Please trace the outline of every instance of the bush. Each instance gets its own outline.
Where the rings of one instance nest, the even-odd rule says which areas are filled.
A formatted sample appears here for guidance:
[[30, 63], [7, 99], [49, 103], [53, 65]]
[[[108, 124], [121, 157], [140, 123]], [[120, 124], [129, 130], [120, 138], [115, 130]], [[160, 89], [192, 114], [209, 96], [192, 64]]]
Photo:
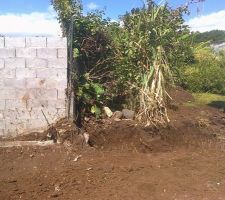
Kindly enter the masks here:
[[180, 73], [180, 78], [181, 84], [184, 88], [189, 90], [193, 92], [208, 92], [218, 94], [225, 94], [225, 55], [222, 51], [218, 54], [214, 53], [210, 48], [203, 48], [205, 49], [198, 50], [195, 54], [195, 59], [196, 59], [194, 63], [183, 67], [179, 69]]

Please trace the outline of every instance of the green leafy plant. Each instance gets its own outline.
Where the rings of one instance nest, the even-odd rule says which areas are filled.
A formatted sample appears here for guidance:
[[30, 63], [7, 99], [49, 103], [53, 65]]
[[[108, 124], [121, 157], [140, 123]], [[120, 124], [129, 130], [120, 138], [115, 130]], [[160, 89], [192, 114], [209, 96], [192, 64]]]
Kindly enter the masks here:
[[173, 61], [179, 57], [183, 58], [182, 54], [185, 55], [186, 51], [181, 48], [183, 44], [184, 37], [187, 37], [189, 33], [182, 18], [182, 14], [186, 8], [173, 10], [169, 8], [167, 4], [159, 6], [149, 0], [147, 6], [141, 9], [136, 9], [122, 17], [124, 23], [124, 27], [118, 30], [117, 37], [113, 40], [116, 44], [115, 54], [118, 61], [115, 72], [118, 79], [118, 85], [122, 86], [122, 90], [127, 94], [129, 98], [136, 102], [133, 106], [138, 113], [137, 118], [144, 122], [148, 125], [168, 122], [166, 104], [168, 96], [166, 90], [169, 84], [173, 82], [172, 70], [178, 62]]

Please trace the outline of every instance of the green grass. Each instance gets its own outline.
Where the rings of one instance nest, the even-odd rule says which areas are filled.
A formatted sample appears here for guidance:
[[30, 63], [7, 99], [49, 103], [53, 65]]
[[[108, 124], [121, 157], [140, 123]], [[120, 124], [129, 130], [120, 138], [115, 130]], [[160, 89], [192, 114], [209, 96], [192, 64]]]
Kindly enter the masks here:
[[225, 95], [220, 95], [209, 93], [193, 93], [192, 95], [194, 96], [195, 100], [194, 102], [190, 102], [185, 105], [189, 106], [198, 106], [207, 105], [220, 109], [225, 109]]

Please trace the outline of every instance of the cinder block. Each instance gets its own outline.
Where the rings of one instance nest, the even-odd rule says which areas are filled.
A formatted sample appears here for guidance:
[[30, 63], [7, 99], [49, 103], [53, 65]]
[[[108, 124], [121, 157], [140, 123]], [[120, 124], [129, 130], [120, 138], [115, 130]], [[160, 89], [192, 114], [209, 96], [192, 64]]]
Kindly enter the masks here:
[[57, 59], [49, 59], [48, 62], [48, 67], [51, 68], [60, 68], [67, 69], [67, 59], [65, 58], [59, 58]]
[[14, 110], [6, 109], [8, 110], [4, 110], [4, 112], [3, 112], [5, 120], [9, 120], [14, 121], [14, 122], [18, 120], [17, 117], [15, 110]]
[[0, 59], [0, 69], [4, 68], [4, 59]]
[[16, 71], [16, 77], [17, 79], [30, 78], [34, 78], [36, 77], [36, 73], [35, 69], [29, 68], [17, 68]]
[[67, 58], [67, 48], [59, 48], [58, 51], [58, 58]]
[[5, 120], [0, 120], [0, 129], [4, 130], [6, 128], [5, 125]]
[[57, 94], [58, 94], [57, 98], [59, 99], [66, 100], [66, 91], [64, 90], [57, 90]]
[[17, 99], [16, 92], [16, 90], [14, 89], [4, 89], [0, 90], [0, 100], [15, 99]]
[[38, 78], [46, 78], [57, 79], [58, 77], [58, 73], [56, 69], [40, 68], [41, 69], [36, 69], [37, 77]]
[[46, 80], [45, 87], [48, 89], [65, 89], [67, 86], [67, 81], [65, 80], [58, 80], [48, 79], [50, 80]]
[[16, 48], [16, 57], [23, 58], [35, 58], [37, 54], [37, 50], [34, 48]]
[[4, 83], [4, 79], [2, 79], [4, 78], [0, 79], [0, 89], [4, 88], [5, 87]]
[[27, 78], [26, 81], [26, 88], [29, 89], [41, 88], [45, 88], [46, 83], [46, 79], [44, 78]]
[[31, 100], [35, 99], [42, 100], [57, 100], [57, 90], [55, 89], [42, 89], [39, 88], [35, 89], [20, 90], [16, 90], [17, 96], [18, 98], [23, 99], [27, 99]]
[[5, 110], [5, 100], [0, 100], [0, 108], [1, 112], [3, 110]]
[[25, 59], [23, 58], [9, 58], [5, 59], [5, 68], [25, 68]]
[[57, 58], [57, 49], [53, 48], [40, 48], [38, 49], [37, 50], [37, 56], [40, 58]]
[[57, 73], [57, 79], [60, 80], [67, 80], [67, 70], [65, 69], [55, 69], [55, 70]]
[[24, 47], [25, 47], [25, 37], [5, 37], [5, 47], [9, 48]]
[[13, 78], [9, 79], [5, 79], [3, 80], [4, 84], [4, 87], [7, 88], [20, 88], [22, 89], [26, 87], [26, 80], [24, 79], [18, 79]]
[[34, 130], [32, 129], [37, 130], [41, 130], [47, 127], [47, 124], [45, 120], [43, 119], [30, 119], [32, 120], [28, 120], [26, 126], [28, 131], [29, 130]]
[[2, 110], [0, 110], [0, 118], [1, 120], [4, 119], [4, 111]]
[[44, 109], [48, 107], [48, 101], [46, 100], [34, 99], [30, 99], [28, 102], [28, 108], [33, 110], [34, 109], [40, 109], [38, 110], [43, 109]]
[[0, 48], [0, 58], [11, 58], [15, 57], [15, 49], [13, 48]]
[[36, 93], [35, 89], [16, 89], [16, 93], [17, 99], [20, 99], [26, 102], [27, 102], [31, 99], [36, 99]]
[[47, 45], [47, 41], [46, 37], [26, 37], [26, 47], [30, 47], [41, 48], [45, 48]]
[[4, 48], [5, 46], [5, 38], [4, 37], [0, 37], [0, 48]]
[[47, 68], [48, 66], [48, 60], [46, 59], [36, 58], [32, 58], [34, 59], [27, 59], [26, 62], [26, 67], [29, 68]]
[[15, 114], [16, 114], [16, 112], [18, 113], [22, 110], [28, 110], [27, 102], [19, 99], [14, 100], [16, 99], [12, 100], [6, 100], [5, 103], [5, 109], [8, 110], [12, 110], [16, 111]]
[[48, 104], [57, 109], [65, 109], [66, 107], [66, 103], [65, 99], [59, 99], [57, 100], [49, 101]]
[[8, 78], [15, 78], [16, 70], [17, 69], [7, 68], [3, 68], [1, 69], [0, 70], [0, 75], [1, 79]]
[[50, 37], [48, 38], [47, 39], [47, 47], [54, 48], [67, 48], [67, 39], [65, 38], [61, 38], [57, 37], [59, 38], [54, 37]]
[[61, 108], [57, 110], [59, 111], [57, 113], [59, 118], [62, 118], [66, 116], [66, 109], [65, 108]]
[[57, 90], [55, 89], [35, 89], [35, 96], [36, 98], [34, 99], [47, 100], [57, 100]]
[[5, 130], [4, 129], [0, 129], [0, 136], [4, 136], [5, 134]]
[[57, 80], [50, 78], [51, 79], [47, 78], [27, 78], [26, 81], [26, 88], [30, 89], [34, 88], [38, 88], [53, 89], [65, 89], [67, 86], [67, 80]]
[[[48, 108], [43, 110], [44, 113], [49, 122], [49, 123], [53, 123], [57, 120], [59, 119], [58, 116], [57, 109], [52, 107], [48, 107]], [[44, 116], [42, 115], [44, 114], [39, 114], [38, 117], [39, 115], [39, 119], [41, 119], [45, 121], [46, 121]]]
[[16, 134], [21, 133], [23, 133], [26, 129], [26, 120], [21, 121], [20, 119], [15, 121], [12, 121], [7, 119], [6, 122], [5, 126], [8, 133], [9, 134], [13, 134], [13, 132], [16, 132]]

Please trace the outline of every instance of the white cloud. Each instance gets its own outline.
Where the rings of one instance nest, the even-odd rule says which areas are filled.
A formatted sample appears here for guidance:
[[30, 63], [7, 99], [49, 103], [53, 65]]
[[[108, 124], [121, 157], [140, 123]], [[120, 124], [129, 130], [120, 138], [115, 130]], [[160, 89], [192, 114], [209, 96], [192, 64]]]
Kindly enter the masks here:
[[48, 12], [34, 12], [27, 14], [23, 13], [17, 14], [13, 13], [1, 14], [0, 17], [0, 34], [7, 35], [35, 35], [33, 36], [40, 35], [49, 35], [54, 36], [61, 35], [61, 31], [60, 26], [56, 18], [56, 14], [53, 9], [51, 5], [48, 9]]
[[94, 10], [98, 8], [99, 6], [93, 2], [90, 2], [87, 6], [89, 10]]
[[215, 29], [221, 30], [225, 30], [225, 10], [220, 10], [222, 11], [212, 13], [210, 14], [197, 17], [190, 19], [187, 23], [190, 27], [192, 31], [198, 31], [203, 32], [213, 30], [217, 30]]

